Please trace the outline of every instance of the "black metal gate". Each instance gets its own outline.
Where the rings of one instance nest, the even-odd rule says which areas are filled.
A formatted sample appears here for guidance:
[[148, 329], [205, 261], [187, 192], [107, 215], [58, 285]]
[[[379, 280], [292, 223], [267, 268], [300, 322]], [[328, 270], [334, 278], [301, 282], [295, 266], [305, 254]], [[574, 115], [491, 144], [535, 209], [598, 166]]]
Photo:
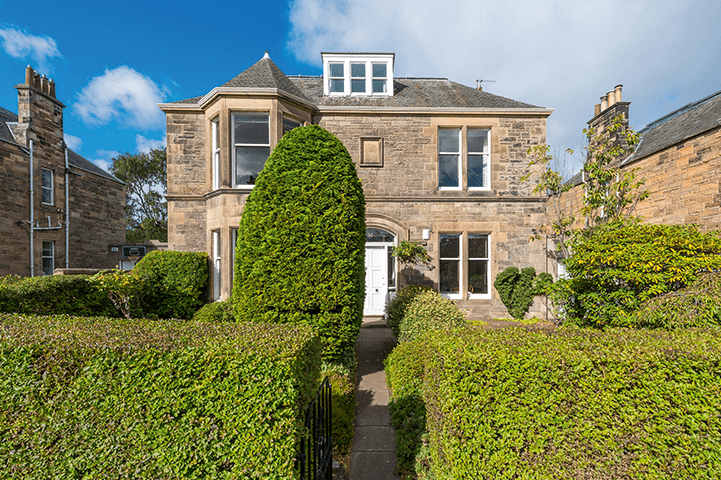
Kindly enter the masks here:
[[307, 407], [305, 421], [305, 433], [302, 437], [300, 451], [297, 458], [301, 480], [332, 480], [332, 433], [331, 400], [331, 388], [327, 376], [323, 381], [316, 396]]

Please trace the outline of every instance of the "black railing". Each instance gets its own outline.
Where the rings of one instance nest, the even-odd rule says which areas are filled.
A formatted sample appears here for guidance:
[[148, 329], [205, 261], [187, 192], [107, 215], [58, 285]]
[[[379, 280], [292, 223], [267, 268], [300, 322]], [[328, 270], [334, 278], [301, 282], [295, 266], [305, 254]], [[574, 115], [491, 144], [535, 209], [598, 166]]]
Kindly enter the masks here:
[[331, 400], [331, 388], [327, 376], [323, 381], [316, 396], [307, 407], [305, 421], [305, 431], [301, 441], [300, 451], [297, 458], [297, 462], [301, 480], [332, 480], [332, 433]]

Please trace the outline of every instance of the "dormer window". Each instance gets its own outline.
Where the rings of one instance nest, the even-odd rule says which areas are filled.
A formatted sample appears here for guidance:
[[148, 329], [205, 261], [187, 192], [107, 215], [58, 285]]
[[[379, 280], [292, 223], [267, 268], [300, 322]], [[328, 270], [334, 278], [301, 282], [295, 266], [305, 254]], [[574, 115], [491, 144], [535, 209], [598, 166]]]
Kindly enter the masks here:
[[393, 96], [393, 70], [394, 54], [364, 54], [342, 53], [322, 53], [324, 78], [324, 95], [329, 96]]

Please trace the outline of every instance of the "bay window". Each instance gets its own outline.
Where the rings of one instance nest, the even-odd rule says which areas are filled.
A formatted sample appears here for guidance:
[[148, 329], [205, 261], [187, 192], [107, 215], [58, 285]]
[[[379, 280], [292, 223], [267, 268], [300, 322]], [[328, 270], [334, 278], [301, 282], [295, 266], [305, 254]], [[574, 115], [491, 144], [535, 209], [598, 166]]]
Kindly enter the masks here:
[[263, 169], [265, 162], [270, 154], [269, 115], [265, 113], [234, 113], [233, 117], [234, 173], [234, 187], [249, 188], [254, 185], [259, 172]]

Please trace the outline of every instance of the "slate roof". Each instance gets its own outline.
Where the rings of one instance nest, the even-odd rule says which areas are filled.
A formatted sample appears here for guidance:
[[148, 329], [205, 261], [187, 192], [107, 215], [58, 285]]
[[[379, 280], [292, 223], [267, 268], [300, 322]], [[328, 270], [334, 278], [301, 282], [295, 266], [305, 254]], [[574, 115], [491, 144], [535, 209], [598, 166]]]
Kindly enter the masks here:
[[627, 163], [642, 158], [709, 130], [721, 126], [721, 91], [685, 106], [651, 123], [639, 132], [642, 138], [634, 154], [623, 162]]
[[[286, 76], [269, 58], [264, 57], [249, 68], [221, 86], [224, 87], [249, 88], [274, 88], [305, 100], [319, 107], [368, 107], [391, 108], [539, 108], [539, 107], [492, 94], [462, 85], [443, 78], [421, 78], [399, 77], [394, 78], [394, 96], [323, 96], [323, 81], [321, 76]], [[202, 96], [171, 103], [180, 104], [197, 104]]]
[[[109, 173], [73, 151], [68, 149], [68, 162], [71, 166], [122, 184], [123, 182]], [[4, 140], [18, 145], [13, 136], [7, 123], [13, 123], [18, 122], [18, 115], [0, 107], [0, 140]]]

